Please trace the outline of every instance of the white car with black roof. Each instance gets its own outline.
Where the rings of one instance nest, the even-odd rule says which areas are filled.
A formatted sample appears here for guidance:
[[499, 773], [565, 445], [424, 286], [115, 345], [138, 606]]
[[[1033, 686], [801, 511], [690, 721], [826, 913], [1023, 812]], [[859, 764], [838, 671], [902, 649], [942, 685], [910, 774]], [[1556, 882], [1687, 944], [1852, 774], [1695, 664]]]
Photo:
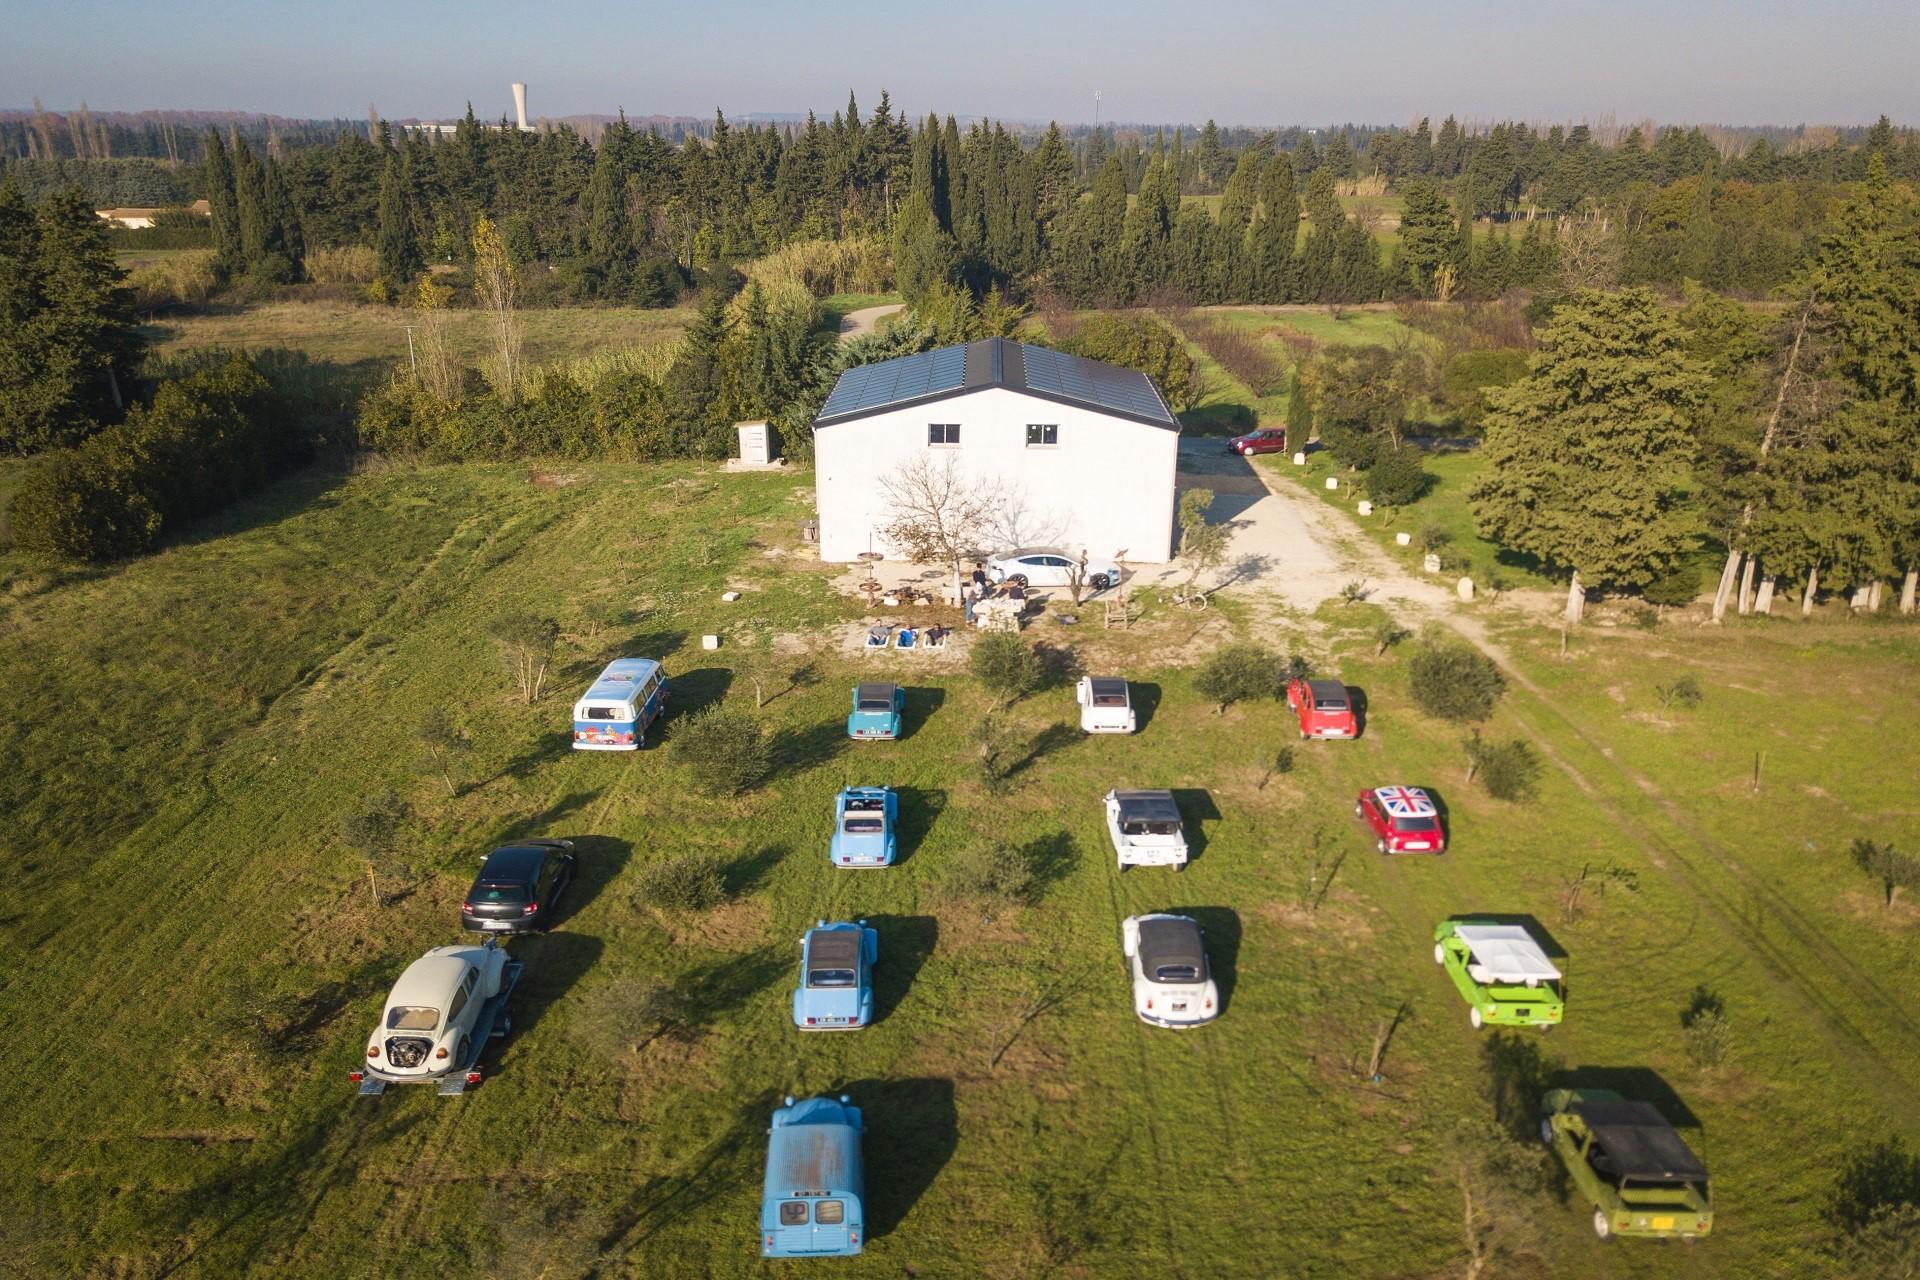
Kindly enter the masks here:
[[1211, 974], [1201, 926], [1191, 917], [1166, 912], [1125, 918], [1122, 927], [1123, 951], [1130, 963], [1135, 1011], [1141, 1021], [1160, 1027], [1187, 1029], [1212, 1021], [1219, 1013], [1219, 991]]
[[1128, 682], [1120, 677], [1090, 675], [1081, 677], [1076, 688], [1076, 700], [1080, 708], [1081, 726], [1084, 733], [1112, 733], [1129, 734], [1135, 732], [1137, 727], [1136, 715], [1132, 706]]
[[1189, 856], [1181, 814], [1171, 790], [1113, 790], [1105, 798], [1106, 823], [1120, 872], [1134, 866], [1170, 866], [1183, 871]]

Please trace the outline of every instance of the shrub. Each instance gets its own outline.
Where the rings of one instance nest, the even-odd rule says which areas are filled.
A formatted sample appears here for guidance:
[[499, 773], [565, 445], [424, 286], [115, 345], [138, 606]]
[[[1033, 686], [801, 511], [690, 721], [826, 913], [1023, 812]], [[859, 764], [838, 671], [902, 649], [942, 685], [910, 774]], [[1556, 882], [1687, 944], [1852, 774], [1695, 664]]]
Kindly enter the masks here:
[[1232, 702], [1279, 696], [1284, 688], [1285, 668], [1277, 655], [1262, 645], [1244, 644], [1229, 646], [1216, 651], [1208, 658], [1194, 677], [1195, 690], [1215, 704], [1217, 712], [1223, 712]]
[[1843, 1229], [1856, 1232], [1889, 1210], [1920, 1205], [1920, 1154], [1908, 1152], [1898, 1134], [1870, 1144], [1847, 1159], [1837, 1178], [1833, 1197], [1827, 1207], [1828, 1216]]
[[1476, 434], [1488, 408], [1486, 393], [1491, 389], [1511, 384], [1525, 374], [1528, 356], [1525, 351], [1510, 347], [1467, 351], [1455, 356], [1447, 364], [1441, 378], [1442, 399], [1457, 414], [1461, 427], [1471, 434]]
[[1348, 467], [1364, 471], [1371, 469], [1382, 455], [1383, 441], [1381, 436], [1365, 427], [1343, 422], [1324, 422], [1320, 429], [1320, 439], [1334, 457]]
[[1700, 591], [1700, 574], [1696, 565], [1683, 564], [1674, 566], [1648, 584], [1641, 593], [1643, 599], [1652, 605], [1670, 607], [1684, 607], [1693, 603]]
[[1731, 1058], [1734, 1047], [1732, 1031], [1725, 1014], [1724, 1003], [1716, 993], [1703, 985], [1695, 988], [1688, 1007], [1681, 1015], [1685, 1051], [1690, 1061], [1699, 1069], [1710, 1070], [1725, 1064]]
[[1465, 722], [1485, 721], [1504, 690], [1505, 681], [1494, 662], [1464, 642], [1431, 636], [1418, 647], [1408, 661], [1410, 692], [1415, 702], [1430, 714], [1443, 719]]
[[1518, 738], [1500, 742], [1485, 741], [1476, 733], [1465, 742], [1469, 763], [1469, 777], [1478, 779], [1483, 789], [1494, 798], [1507, 801], [1531, 800], [1535, 794], [1543, 764], [1528, 741]]
[[11, 508], [15, 538], [20, 549], [55, 559], [99, 561], [145, 552], [168, 526], [213, 513], [263, 486], [309, 451], [307, 439], [278, 422], [269, 383], [251, 363], [237, 357], [226, 364], [162, 383], [149, 404], [135, 409], [124, 422], [100, 432], [72, 450], [46, 455], [28, 474]]
[[992, 715], [983, 718], [976, 732], [978, 761], [983, 788], [996, 794], [1006, 788], [1014, 770], [1026, 754], [1026, 742], [1018, 732]]
[[636, 877], [634, 902], [662, 911], [694, 912], [706, 910], [718, 905], [726, 896], [725, 878], [719, 862], [710, 855], [690, 852], [674, 854], [641, 866]]
[[673, 736], [672, 747], [675, 758], [693, 773], [698, 788], [711, 795], [736, 795], [763, 781], [771, 766], [770, 750], [759, 722], [750, 715], [714, 705], [690, 717]]
[[1699, 706], [1704, 698], [1704, 692], [1697, 678], [1690, 674], [1683, 674], [1669, 683], [1654, 686], [1663, 708], [1676, 708], [1690, 710]]
[[1072, 353], [1144, 372], [1153, 380], [1171, 408], [1182, 412], [1192, 409], [1201, 389], [1195, 373], [1195, 363], [1180, 335], [1152, 316], [1100, 313], [1082, 323], [1065, 347]]
[[1390, 506], [1405, 506], [1417, 501], [1425, 492], [1432, 479], [1422, 468], [1418, 455], [1410, 449], [1380, 452], [1367, 472], [1366, 479], [1367, 492], [1373, 501]]
[[202, 303], [209, 297], [217, 283], [213, 265], [213, 252], [209, 251], [178, 254], [162, 260], [138, 264], [129, 271], [127, 285], [132, 292], [135, 306], [145, 312], [180, 303]]
[[571, 1021], [569, 1031], [590, 1049], [614, 1060], [638, 1050], [654, 1039], [684, 1029], [691, 1014], [691, 1001], [677, 986], [663, 980], [622, 977], [596, 987], [582, 997], [579, 1016]]
[[1033, 846], [1003, 846], [987, 840], [965, 845], [948, 860], [939, 878], [942, 889], [951, 897], [1010, 904], [1028, 900], [1034, 889]]
[[970, 671], [992, 697], [997, 706], [1016, 700], [1038, 686], [1043, 674], [1039, 659], [1018, 635], [1010, 633], [993, 633], [977, 638], [969, 656]]
[[310, 279], [319, 284], [370, 284], [378, 273], [378, 259], [375, 250], [368, 246], [349, 245], [333, 247], [321, 247], [309, 249], [304, 258], [305, 269]]

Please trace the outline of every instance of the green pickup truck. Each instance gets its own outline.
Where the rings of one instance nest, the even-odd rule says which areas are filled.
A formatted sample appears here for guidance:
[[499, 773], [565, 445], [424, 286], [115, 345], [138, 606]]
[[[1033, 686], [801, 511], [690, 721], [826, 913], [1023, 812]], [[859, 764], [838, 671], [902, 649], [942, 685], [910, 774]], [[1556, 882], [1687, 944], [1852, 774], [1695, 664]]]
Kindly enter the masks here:
[[1612, 1091], [1560, 1089], [1545, 1094], [1539, 1135], [1565, 1166], [1580, 1193], [1594, 1205], [1593, 1228], [1602, 1241], [1622, 1236], [1690, 1239], [1710, 1234], [1712, 1221], [1706, 1169], [1668, 1121], [1648, 1102], [1629, 1100]]

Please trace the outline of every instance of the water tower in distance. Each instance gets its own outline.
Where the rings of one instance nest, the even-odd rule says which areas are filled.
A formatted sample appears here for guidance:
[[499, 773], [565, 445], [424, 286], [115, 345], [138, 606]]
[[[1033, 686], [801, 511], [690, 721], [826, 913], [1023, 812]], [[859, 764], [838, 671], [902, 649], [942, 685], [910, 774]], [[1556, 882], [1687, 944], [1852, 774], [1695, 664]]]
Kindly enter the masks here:
[[511, 89], [514, 100], [518, 127], [519, 131], [529, 131], [527, 112], [527, 87], [525, 83], [516, 82], [511, 85]]

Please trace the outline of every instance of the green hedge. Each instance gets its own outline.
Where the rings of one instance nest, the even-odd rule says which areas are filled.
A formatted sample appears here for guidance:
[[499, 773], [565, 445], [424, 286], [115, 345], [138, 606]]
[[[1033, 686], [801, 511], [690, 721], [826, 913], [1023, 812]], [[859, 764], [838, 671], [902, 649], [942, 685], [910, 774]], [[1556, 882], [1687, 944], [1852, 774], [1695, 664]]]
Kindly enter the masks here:
[[16, 545], [29, 553], [62, 560], [103, 561], [145, 552], [168, 529], [217, 511], [264, 486], [309, 452], [305, 435], [282, 427], [269, 382], [249, 362], [240, 359], [161, 384], [149, 404], [135, 408], [121, 424], [105, 429], [75, 448], [41, 456], [23, 482], [10, 511]]
[[365, 448], [445, 459], [495, 459], [529, 457], [637, 461], [671, 457], [726, 457], [731, 440], [698, 438], [671, 424], [660, 384], [641, 373], [619, 372], [579, 381], [560, 371], [546, 370], [532, 393], [511, 407], [489, 392], [475, 392], [452, 402], [443, 401], [400, 378], [372, 390], [359, 405], [359, 441]]

